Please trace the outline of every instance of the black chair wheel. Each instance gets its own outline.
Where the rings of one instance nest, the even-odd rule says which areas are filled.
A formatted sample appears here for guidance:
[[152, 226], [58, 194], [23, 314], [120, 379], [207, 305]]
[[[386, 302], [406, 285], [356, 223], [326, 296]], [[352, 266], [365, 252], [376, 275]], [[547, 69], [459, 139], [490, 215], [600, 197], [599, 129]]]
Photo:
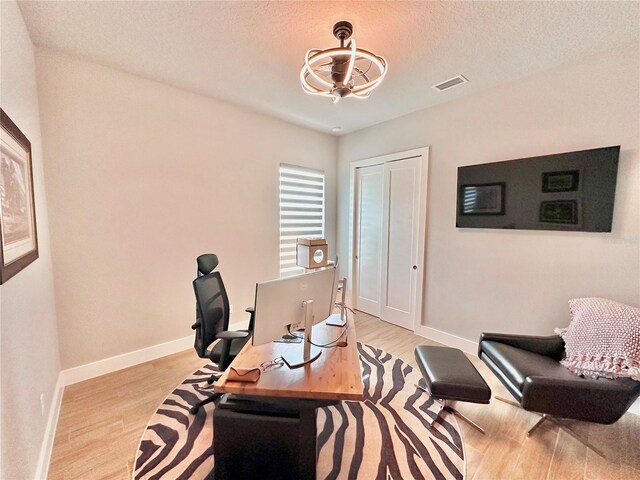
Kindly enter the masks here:
[[189, 408], [190, 413], [196, 415], [194, 414], [198, 414], [197, 413], [199, 409], [200, 408], [196, 406]]

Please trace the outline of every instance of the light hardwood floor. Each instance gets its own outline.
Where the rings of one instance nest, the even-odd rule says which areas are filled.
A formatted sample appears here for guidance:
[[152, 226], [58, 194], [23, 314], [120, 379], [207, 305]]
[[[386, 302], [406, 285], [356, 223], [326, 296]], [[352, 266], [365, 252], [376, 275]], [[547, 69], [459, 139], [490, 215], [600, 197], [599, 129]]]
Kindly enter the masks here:
[[[189, 374], [206, 363], [190, 350], [70, 386], [65, 389], [49, 473], [49, 479], [130, 479], [137, 445], [148, 420], [169, 392]], [[616, 424], [609, 426], [573, 422], [572, 426], [605, 452], [609, 460], [603, 459], [552, 425], [544, 425], [530, 438], [524, 434], [539, 417], [493, 399], [490, 405], [458, 404], [459, 409], [486, 429], [484, 436], [459, 421], [465, 444], [467, 459], [467, 480], [532, 479], [578, 479], [601, 480], [609, 479], [640, 480], [640, 416], [627, 414]], [[358, 314], [356, 320], [358, 340], [379, 347], [415, 366], [414, 349], [417, 345], [435, 343], [365, 314]], [[510, 398], [506, 390], [477, 358], [470, 357], [496, 394]]]

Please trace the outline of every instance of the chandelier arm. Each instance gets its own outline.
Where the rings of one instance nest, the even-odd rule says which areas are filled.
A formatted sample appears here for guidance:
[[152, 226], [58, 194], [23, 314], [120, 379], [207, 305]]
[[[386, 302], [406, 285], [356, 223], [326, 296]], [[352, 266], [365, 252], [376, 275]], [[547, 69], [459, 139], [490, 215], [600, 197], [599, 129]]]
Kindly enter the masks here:
[[307, 80], [308, 73], [304, 67], [303, 67], [300, 73], [300, 79], [302, 88], [308, 93], [317, 93], [319, 90], [312, 86]]
[[352, 90], [352, 94], [357, 95], [355, 94], [360, 94], [360, 95], [369, 93], [376, 88], [380, 83], [377, 78], [374, 82], [370, 82], [370, 84], [363, 88], [358, 89], [354, 89]]
[[326, 93], [326, 91], [322, 90], [319, 89], [310, 84], [306, 81], [302, 83], [302, 87], [307, 93], [317, 95], [322, 95]]
[[312, 95], [321, 96], [331, 98], [334, 96], [329, 93], [322, 91], [310, 91], [303, 88], [305, 92], [306, 93]]
[[348, 82], [351, 78], [353, 70], [355, 63], [357, 50], [356, 45], [355, 39], [352, 39], [350, 43], [351, 43], [351, 53], [349, 63], [343, 81], [343, 85], [348, 85]]
[[383, 62], [381, 64], [382, 68], [380, 70], [380, 76], [377, 78], [358, 87], [358, 91], [366, 90], [367, 91], [373, 90], [383, 79], [385, 77], [387, 69], [387, 65], [386, 60], [382, 57], [376, 57]]
[[359, 72], [359, 76], [364, 76], [369, 82], [368, 77], [366, 77], [366, 74], [370, 71], [372, 66], [373, 66], [373, 62], [369, 61], [369, 66], [366, 71], [364, 71], [357, 67], [355, 67], [353, 68]]
[[376, 80], [372, 81], [357, 88], [352, 89], [351, 92], [354, 93], [366, 93], [371, 91], [377, 87], [380, 83], [377, 78]]
[[312, 85], [307, 81], [306, 77], [301, 77], [302, 81], [301, 85], [304, 91], [309, 94], [323, 96], [333, 98], [333, 95], [329, 92], [317, 88]]
[[[363, 71], [359, 69], [357, 70], [361, 73], [358, 75], [364, 78], [366, 83], [368, 83], [370, 81], [367, 75], [366, 76], [366, 72], [361, 72]], [[367, 71], [368, 73], [368, 70]]]
[[319, 89], [311, 84], [308, 80], [309, 73], [303, 70], [301, 73], [300, 77], [302, 86], [304, 90], [310, 93], [319, 93], [325, 91]]
[[381, 56], [376, 55], [366, 50], [358, 49], [357, 54], [362, 58], [364, 58], [372, 62], [381, 72], [386, 69], [386, 60]]
[[329, 63], [326, 63], [319, 65], [316, 67], [316, 71], [320, 71], [321, 70], [325, 67], [330, 66], [332, 66], [332, 62], [327, 62]]
[[317, 50], [309, 50], [305, 56], [305, 64], [306, 68], [311, 75], [312, 76], [320, 83], [330, 88], [333, 88], [333, 84], [328, 82], [321, 77], [315, 72], [313, 70], [311, 66], [309, 61], [311, 52], [321, 52]]

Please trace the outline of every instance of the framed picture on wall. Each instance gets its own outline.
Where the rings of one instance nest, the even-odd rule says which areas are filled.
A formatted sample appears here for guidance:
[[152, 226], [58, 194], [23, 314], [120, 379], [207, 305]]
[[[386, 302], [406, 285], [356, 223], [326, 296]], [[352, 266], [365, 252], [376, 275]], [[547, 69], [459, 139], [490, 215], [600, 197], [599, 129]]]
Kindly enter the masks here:
[[473, 184], [465, 184], [460, 186], [459, 195], [460, 215], [505, 215], [505, 188], [506, 184], [502, 182], [495, 183]]
[[36, 225], [32, 169], [31, 146], [30, 142], [4, 111], [0, 108], [0, 247], [0, 283], [4, 283], [38, 258], [38, 249]]

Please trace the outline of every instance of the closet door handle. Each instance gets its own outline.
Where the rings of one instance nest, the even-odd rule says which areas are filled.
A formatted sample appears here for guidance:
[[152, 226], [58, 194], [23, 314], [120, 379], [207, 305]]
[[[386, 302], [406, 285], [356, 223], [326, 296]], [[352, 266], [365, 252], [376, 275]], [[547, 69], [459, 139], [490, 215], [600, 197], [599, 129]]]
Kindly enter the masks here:
[[413, 267], [413, 270], [417, 270], [418, 266], [417, 268], [417, 265], [413, 265], [412, 269]]

